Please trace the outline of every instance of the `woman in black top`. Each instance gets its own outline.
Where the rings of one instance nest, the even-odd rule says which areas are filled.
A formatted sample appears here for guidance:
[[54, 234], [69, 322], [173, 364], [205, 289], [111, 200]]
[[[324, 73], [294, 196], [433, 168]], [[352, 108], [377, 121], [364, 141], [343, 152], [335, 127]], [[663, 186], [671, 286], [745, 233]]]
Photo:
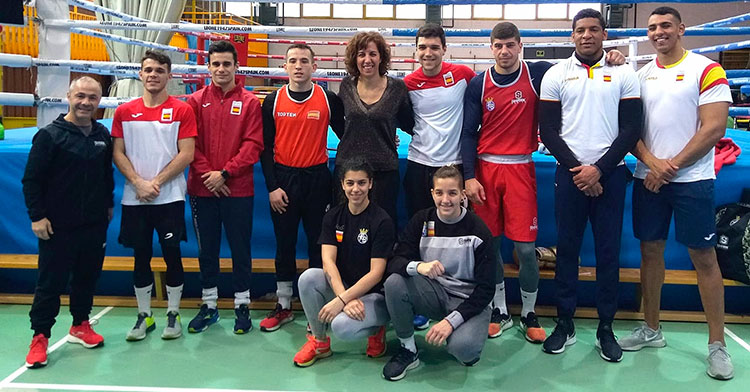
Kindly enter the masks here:
[[385, 353], [385, 326], [389, 319], [382, 291], [382, 283], [387, 259], [390, 255], [395, 239], [392, 221], [383, 209], [369, 201], [368, 194], [372, 187], [372, 167], [361, 158], [355, 158], [344, 163], [341, 168], [342, 174], [340, 184], [347, 199], [347, 203], [334, 207], [324, 215], [320, 239], [323, 268], [310, 268], [301, 275], [298, 282], [300, 297], [311, 331], [308, 340], [294, 357], [294, 364], [301, 367], [311, 366], [317, 359], [331, 356], [330, 339], [326, 334], [329, 323], [334, 334], [342, 340], [357, 340], [368, 336], [367, 356], [378, 357]]
[[[362, 156], [372, 165], [374, 170], [371, 200], [386, 210], [395, 224], [397, 223], [396, 204], [399, 188], [399, 179], [396, 137], [396, 126], [411, 135], [414, 124], [413, 111], [406, 86], [402, 80], [386, 76], [386, 72], [390, 66], [390, 50], [383, 37], [377, 32], [363, 32], [355, 35], [348, 44], [345, 54], [346, 67], [349, 74], [341, 83], [339, 94], [345, 108], [345, 129], [338, 147], [336, 162], [337, 167], [343, 162], [357, 156]], [[338, 201], [343, 201], [340, 188], [337, 188]]]

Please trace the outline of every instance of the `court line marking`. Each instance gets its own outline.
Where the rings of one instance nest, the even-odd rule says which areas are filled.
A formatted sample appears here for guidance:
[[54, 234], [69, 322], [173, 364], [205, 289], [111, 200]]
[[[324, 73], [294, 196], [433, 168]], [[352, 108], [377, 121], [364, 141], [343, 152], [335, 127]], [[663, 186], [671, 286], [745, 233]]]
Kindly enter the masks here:
[[46, 390], [50, 389], [57, 390], [92, 391], [121, 392], [209, 392], [213, 391], [218, 392], [280, 392], [282, 391], [262, 390], [219, 389], [217, 388], [193, 388], [171, 387], [151, 387], [129, 386], [93, 385], [67, 384], [49, 384], [27, 383], [9, 383], [7, 387], [23, 389], [39, 389]]
[[733, 332], [726, 327], [724, 329], [726, 334], [748, 351], [750, 352], [750, 344], [749, 344], [742, 339]]
[[[9, 386], [12, 382], [14, 380], [19, 377], [26, 372], [29, 368], [24, 365], [18, 369], [1, 381], [0, 382], [0, 389]], [[67, 342], [67, 335], [66, 335], [48, 348], [48, 355], [50, 354]], [[97, 320], [114, 308], [110, 306], [105, 308], [89, 320]]]

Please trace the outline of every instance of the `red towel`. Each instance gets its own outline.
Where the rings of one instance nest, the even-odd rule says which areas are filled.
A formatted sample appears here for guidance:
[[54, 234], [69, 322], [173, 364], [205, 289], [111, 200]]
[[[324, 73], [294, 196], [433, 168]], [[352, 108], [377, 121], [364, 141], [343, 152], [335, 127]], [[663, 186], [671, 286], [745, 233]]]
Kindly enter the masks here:
[[723, 138], [715, 145], [715, 174], [717, 174], [724, 165], [730, 165], [736, 163], [736, 158], [740, 155], [741, 151], [740, 147], [733, 142], [731, 138]]

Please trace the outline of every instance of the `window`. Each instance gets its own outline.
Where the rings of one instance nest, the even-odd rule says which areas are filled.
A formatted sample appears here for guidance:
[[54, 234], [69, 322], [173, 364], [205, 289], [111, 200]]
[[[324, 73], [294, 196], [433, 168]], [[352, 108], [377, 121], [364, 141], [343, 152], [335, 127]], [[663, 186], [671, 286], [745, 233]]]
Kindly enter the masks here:
[[396, 5], [396, 19], [420, 19], [424, 20], [426, 16], [426, 5], [422, 4], [411, 4], [407, 5]]
[[257, 3], [241, 2], [226, 2], [226, 12], [232, 14], [239, 16], [250, 16], [252, 13], [252, 7], [257, 5]]
[[596, 10], [601, 11], [601, 3], [569, 3], [568, 19], [572, 20], [577, 13], [582, 9], [591, 8]]
[[549, 4], [538, 4], [537, 17], [539, 19], [567, 19], [567, 13], [568, 5], [564, 3], [553, 3]]
[[446, 5], [442, 7], [442, 15], [444, 19], [471, 19], [472, 13], [472, 5], [457, 5], [449, 6], [451, 5]]
[[331, 17], [331, 4], [322, 4], [318, 3], [314, 4], [310, 3], [305, 3], [302, 7], [302, 17]]
[[516, 20], [532, 20], [536, 18], [536, 4], [506, 4], [505, 7], [505, 19]]
[[279, 6], [283, 8], [281, 12], [284, 17], [297, 17], [297, 18], [301, 16], [301, 4], [297, 3], [280, 3]]
[[365, 5], [365, 17], [370, 18], [394, 18], [394, 7], [391, 5]]
[[503, 18], [503, 5], [496, 5], [474, 5], [473, 16], [477, 19], [489, 19], [498, 20]]
[[363, 18], [364, 14], [364, 9], [363, 5], [359, 4], [333, 4], [333, 18], [354, 18], [359, 19]]

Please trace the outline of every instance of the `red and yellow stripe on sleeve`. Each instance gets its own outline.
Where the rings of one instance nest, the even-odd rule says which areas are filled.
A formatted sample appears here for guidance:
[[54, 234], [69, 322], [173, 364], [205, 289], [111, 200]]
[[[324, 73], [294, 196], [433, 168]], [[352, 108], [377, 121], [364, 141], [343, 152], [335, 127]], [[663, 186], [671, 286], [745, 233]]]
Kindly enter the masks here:
[[717, 85], [722, 84], [728, 85], [728, 81], [727, 79], [725, 70], [717, 63], [713, 63], [706, 67], [703, 72], [700, 79], [700, 92], [701, 94]]

